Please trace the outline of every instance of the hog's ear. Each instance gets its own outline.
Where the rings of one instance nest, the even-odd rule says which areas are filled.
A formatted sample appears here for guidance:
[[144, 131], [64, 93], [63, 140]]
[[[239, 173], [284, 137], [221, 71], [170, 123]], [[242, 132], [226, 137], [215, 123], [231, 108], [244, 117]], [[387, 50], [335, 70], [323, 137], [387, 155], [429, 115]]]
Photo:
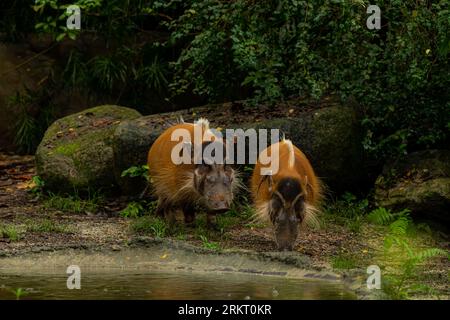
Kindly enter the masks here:
[[228, 164], [224, 164], [224, 170], [225, 174], [230, 175], [234, 175], [235, 171], [233, 167], [231, 166], [233, 165]]
[[205, 182], [206, 176], [210, 169], [210, 166], [209, 166], [205, 164], [199, 164], [195, 166], [193, 181], [194, 179], [194, 186], [196, 190], [200, 192], [203, 188], [204, 182]]
[[210, 171], [211, 167], [210, 165], [204, 164], [197, 164], [194, 171], [195, 176], [199, 178], [204, 176], [205, 175]]

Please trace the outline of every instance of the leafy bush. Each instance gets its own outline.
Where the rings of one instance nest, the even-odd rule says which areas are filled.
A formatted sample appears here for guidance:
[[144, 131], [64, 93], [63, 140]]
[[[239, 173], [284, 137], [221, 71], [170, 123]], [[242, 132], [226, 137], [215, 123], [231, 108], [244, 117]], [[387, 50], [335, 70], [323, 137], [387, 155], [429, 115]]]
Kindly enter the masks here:
[[366, 138], [363, 146], [377, 156], [383, 157], [420, 147], [445, 146], [448, 136], [450, 117], [449, 89], [450, 84], [449, 69], [450, 37], [448, 31], [450, 27], [449, 3], [443, 0], [432, 2], [422, 0], [413, 2], [397, 1], [377, 1], [382, 13], [382, 30], [369, 30], [366, 26], [366, 6], [369, 1], [259, 1], [245, 0], [227, 1], [205, 0], [188, 2], [183, 14], [178, 18], [166, 23], [172, 32], [171, 41], [184, 41], [188, 44], [174, 63], [175, 77], [171, 87], [179, 92], [191, 89], [214, 100], [225, 100], [251, 97], [258, 101], [278, 101], [292, 95], [318, 97], [335, 93], [345, 100], [353, 97], [364, 107]]
[[[354, 98], [360, 105], [366, 135], [363, 146], [376, 157], [383, 158], [422, 148], [446, 147], [450, 125], [449, 73], [450, 33], [449, 3], [445, 0], [433, 1], [419, 0], [414, 2], [381, 0], [377, 2], [382, 14], [382, 30], [369, 30], [366, 26], [368, 0], [268, 1], [238, 0], [230, 1], [208, 0], [166, 1], [150, 0], [146, 1], [136, 0], [87, 1], [39, 0], [31, 7], [26, 0], [6, 0], [0, 4], [5, 11], [0, 14], [7, 22], [0, 24], [0, 31], [10, 40], [19, 39], [20, 35], [34, 31], [50, 34], [56, 42], [77, 37], [85, 41], [94, 38], [104, 41], [104, 48], [95, 55], [76, 46], [65, 62], [62, 85], [67, 86], [81, 86], [94, 92], [104, 92], [117, 101], [131, 105], [144, 105], [149, 103], [148, 92], [154, 93], [164, 101], [192, 92], [212, 102], [247, 99], [257, 102], [277, 102], [294, 96], [319, 98], [330, 94], [340, 96], [344, 102]], [[66, 29], [64, 8], [69, 4], [79, 5], [83, 11], [82, 30], [77, 33]]]
[[144, 208], [141, 203], [136, 202], [132, 202], [128, 204], [127, 207], [120, 212], [120, 216], [124, 217], [125, 218], [136, 218], [139, 216], [143, 215], [144, 211], [145, 212]]
[[121, 177], [126, 177], [128, 176], [133, 178], [136, 177], [143, 177], [147, 180], [149, 180], [149, 176], [148, 169], [149, 171], [148, 165], [143, 165], [139, 166], [133, 166], [125, 170], [121, 173]]

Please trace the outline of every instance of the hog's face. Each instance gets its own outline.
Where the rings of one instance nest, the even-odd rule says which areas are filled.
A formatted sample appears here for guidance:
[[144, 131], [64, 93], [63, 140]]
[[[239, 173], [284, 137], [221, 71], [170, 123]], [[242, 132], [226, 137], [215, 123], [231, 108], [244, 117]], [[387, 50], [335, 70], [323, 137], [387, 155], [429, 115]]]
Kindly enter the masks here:
[[233, 184], [235, 177], [234, 169], [225, 164], [201, 164], [195, 169], [194, 180], [195, 187], [198, 193], [204, 198], [204, 202], [210, 210], [221, 212], [229, 209], [233, 200]]
[[272, 196], [270, 203], [270, 216], [273, 224], [276, 242], [279, 250], [285, 251], [293, 249], [296, 239], [297, 239], [299, 227], [304, 217], [305, 205], [305, 198], [300, 184], [296, 179], [288, 179], [281, 181]]

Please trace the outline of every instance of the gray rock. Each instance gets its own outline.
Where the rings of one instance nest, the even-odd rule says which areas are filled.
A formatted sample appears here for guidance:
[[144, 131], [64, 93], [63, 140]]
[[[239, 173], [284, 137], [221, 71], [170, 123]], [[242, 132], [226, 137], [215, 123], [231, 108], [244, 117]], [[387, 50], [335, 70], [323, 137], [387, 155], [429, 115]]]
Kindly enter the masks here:
[[125, 194], [132, 195], [139, 195], [145, 188], [147, 183], [145, 179], [141, 177], [122, 177], [122, 172], [127, 169], [133, 166], [139, 166], [147, 164], [147, 155], [150, 147], [157, 138], [162, 132], [164, 128], [164, 124], [155, 125], [155, 115], [137, 118], [133, 120], [127, 120], [118, 125], [113, 137], [114, 163], [114, 175], [117, 182]]
[[139, 113], [132, 109], [116, 106], [106, 105], [85, 110], [81, 112], [67, 116], [56, 121], [47, 129], [43, 139], [37, 149], [36, 156], [37, 174], [43, 179], [50, 190], [67, 192], [104, 189], [111, 188], [115, 183], [113, 172], [114, 164], [113, 160], [112, 136], [117, 126], [124, 120], [140, 117]]
[[450, 209], [450, 150], [429, 150], [409, 154], [406, 158], [397, 162], [388, 164], [383, 168], [383, 172], [376, 181], [375, 188], [375, 198], [377, 205], [394, 210], [399, 210], [407, 208], [413, 212], [427, 218], [450, 221], [449, 209]]

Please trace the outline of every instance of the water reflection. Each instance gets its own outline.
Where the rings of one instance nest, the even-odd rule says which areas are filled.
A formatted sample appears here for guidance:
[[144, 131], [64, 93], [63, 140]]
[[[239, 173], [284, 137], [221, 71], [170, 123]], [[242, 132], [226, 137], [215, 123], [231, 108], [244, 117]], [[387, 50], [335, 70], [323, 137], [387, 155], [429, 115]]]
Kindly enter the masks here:
[[132, 273], [108, 272], [96, 273], [82, 273], [81, 290], [68, 290], [66, 286], [67, 275], [50, 275], [46, 274], [30, 275], [0, 275], [0, 299], [15, 299], [14, 289], [21, 288], [25, 290], [26, 294], [21, 296], [21, 299], [253, 299], [355, 299], [354, 295], [344, 289], [342, 284], [331, 282], [312, 280], [301, 280], [287, 279], [280, 277], [271, 277], [251, 275], [231, 274], [220, 275], [187, 273]]

